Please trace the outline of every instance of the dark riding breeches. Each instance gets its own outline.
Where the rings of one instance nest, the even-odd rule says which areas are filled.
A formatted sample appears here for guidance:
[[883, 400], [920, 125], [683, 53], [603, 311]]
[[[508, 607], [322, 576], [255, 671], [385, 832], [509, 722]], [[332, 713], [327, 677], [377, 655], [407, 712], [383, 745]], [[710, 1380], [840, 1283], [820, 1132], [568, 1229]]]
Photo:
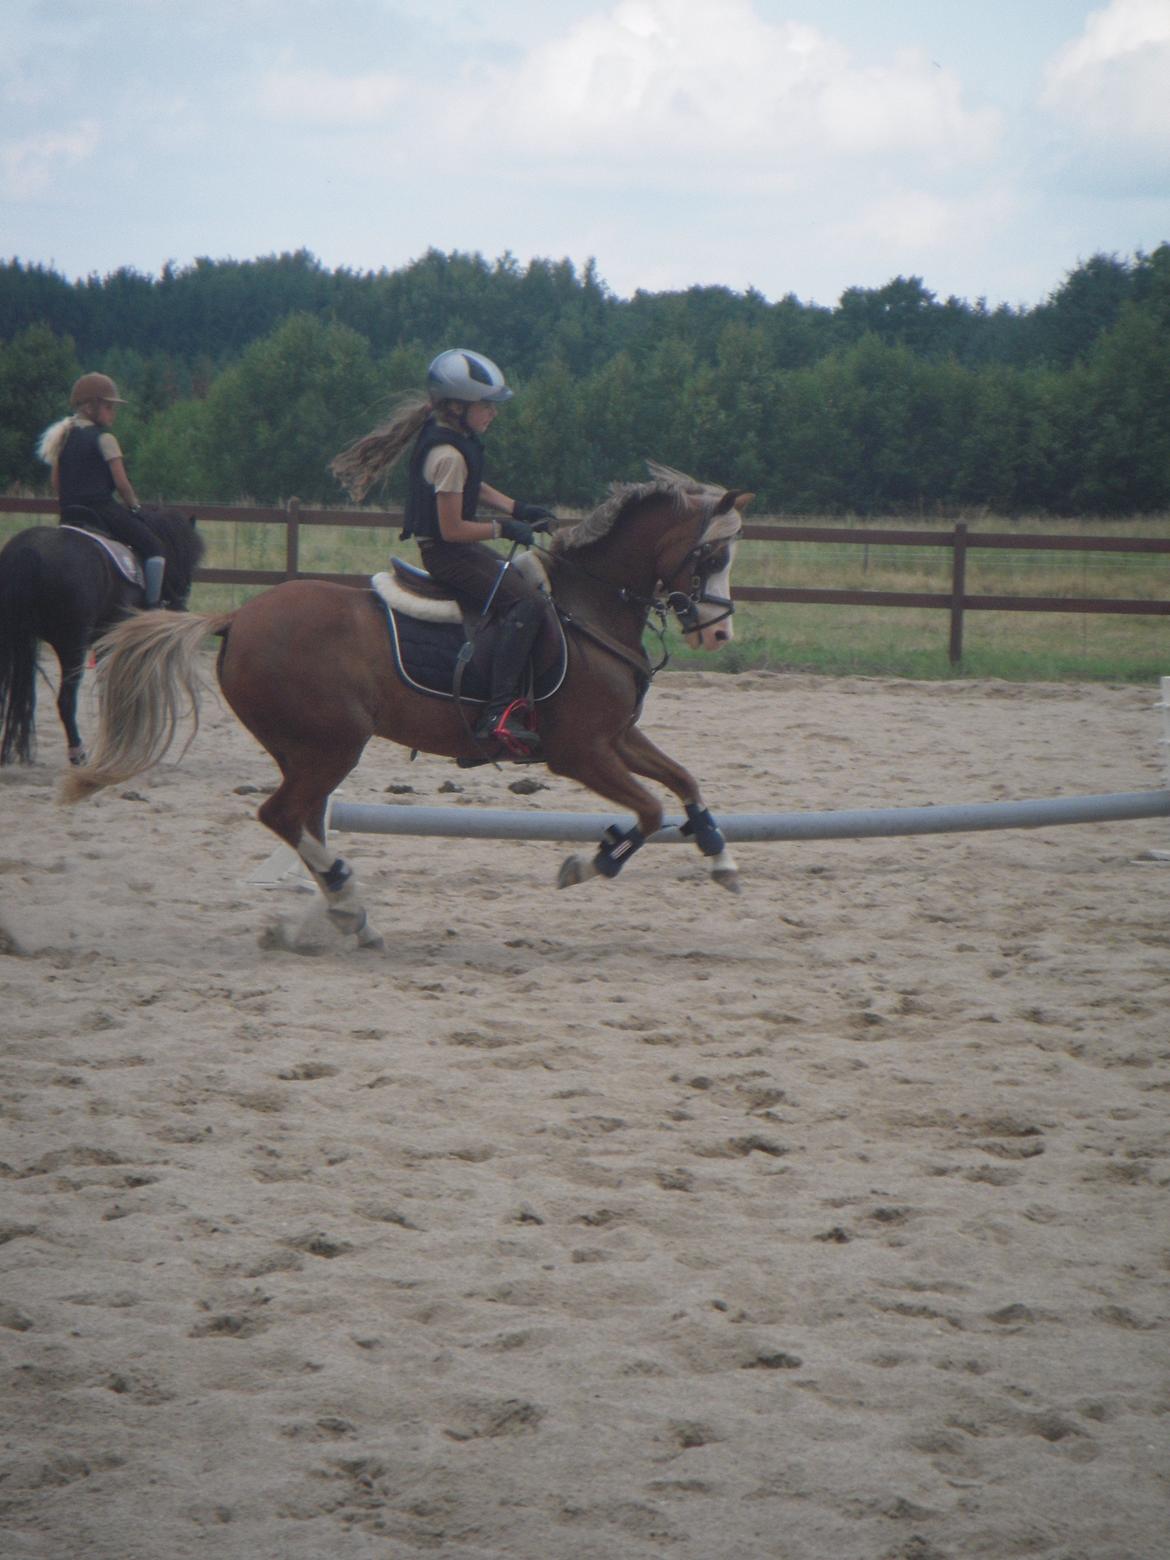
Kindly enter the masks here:
[[99, 529], [131, 548], [142, 560], [162, 554], [162, 546], [157, 536], [145, 522], [115, 500], [81, 505], [61, 505], [62, 524], [76, 523], [91, 529]]
[[420, 539], [421, 558], [431, 576], [450, 588], [467, 604], [481, 611], [490, 599], [492, 617], [500, 626], [493, 646], [487, 727], [520, 695], [524, 675], [545, 615], [546, 599], [543, 593], [512, 567], [502, 568], [503, 560], [487, 546], [477, 543], [453, 544]]
[[455, 592], [466, 605], [481, 611], [491, 596], [493, 615], [502, 618], [511, 607], [523, 601], [543, 601], [542, 593], [513, 567], [503, 568], [504, 558], [482, 543], [446, 543], [440, 540], [423, 539], [419, 543], [422, 562], [432, 577]]

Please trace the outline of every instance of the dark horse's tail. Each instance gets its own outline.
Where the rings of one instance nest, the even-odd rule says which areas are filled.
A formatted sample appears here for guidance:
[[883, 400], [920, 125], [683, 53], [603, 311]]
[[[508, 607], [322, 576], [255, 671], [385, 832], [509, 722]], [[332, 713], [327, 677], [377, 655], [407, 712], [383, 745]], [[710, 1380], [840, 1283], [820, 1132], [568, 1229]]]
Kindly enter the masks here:
[[38, 636], [34, 611], [39, 561], [31, 549], [17, 544], [17, 537], [0, 552], [0, 766], [16, 762], [29, 763], [33, 760]]

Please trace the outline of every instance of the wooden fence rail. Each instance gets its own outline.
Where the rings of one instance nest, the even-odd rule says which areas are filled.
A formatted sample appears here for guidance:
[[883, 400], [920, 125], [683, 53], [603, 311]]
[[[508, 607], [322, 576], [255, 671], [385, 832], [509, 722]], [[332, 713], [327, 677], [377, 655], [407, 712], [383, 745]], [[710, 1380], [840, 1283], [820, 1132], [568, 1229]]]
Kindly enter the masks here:
[[[737, 601], [940, 609], [949, 612], [951, 664], [958, 664], [962, 657], [964, 617], [970, 611], [991, 611], [1170, 616], [1170, 599], [969, 594], [965, 589], [967, 556], [971, 550], [1018, 550], [1091, 553], [1102, 552], [1170, 555], [1170, 539], [1107, 535], [1071, 536], [972, 531], [962, 521], [947, 529], [852, 528], [815, 525], [747, 523], [743, 530], [744, 540], [866, 546], [940, 547], [952, 550], [950, 589], [935, 592], [757, 586], [736, 586]], [[285, 526], [285, 569], [281, 570], [199, 569], [196, 582], [266, 586], [293, 578], [313, 578], [360, 586], [367, 578], [362, 575], [300, 571], [300, 530], [305, 526], [399, 530], [403, 518], [400, 511], [319, 509], [304, 507], [294, 497], [282, 508], [194, 504], [201, 520]], [[51, 499], [0, 498], [0, 514], [56, 515], [56, 505]]]

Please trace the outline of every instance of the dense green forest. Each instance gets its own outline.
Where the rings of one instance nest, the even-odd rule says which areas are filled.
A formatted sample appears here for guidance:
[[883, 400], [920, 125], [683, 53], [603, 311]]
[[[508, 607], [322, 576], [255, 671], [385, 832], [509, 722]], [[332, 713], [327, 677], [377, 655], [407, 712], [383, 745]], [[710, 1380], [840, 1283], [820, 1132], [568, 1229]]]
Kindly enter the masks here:
[[596, 502], [610, 480], [642, 476], [645, 455], [724, 483], [756, 489], [766, 512], [932, 513], [962, 510], [1112, 515], [1170, 509], [1170, 242], [1129, 259], [1099, 254], [1074, 268], [1039, 307], [1015, 309], [934, 296], [917, 276], [845, 291], [834, 308], [710, 286], [617, 298], [590, 266], [432, 251], [399, 271], [328, 270], [306, 251], [245, 261], [203, 259], [150, 277], [128, 269], [78, 282], [16, 259], [0, 265], [0, 485], [10, 492], [45, 491], [46, 473], [33, 451], [40, 430], [65, 413], [68, 385], [82, 370], [112, 373], [131, 400], [116, 428], [140, 494], [175, 501], [344, 502], [326, 467], [330, 456], [377, 420], [397, 394], [420, 386], [428, 358], [447, 345], [474, 345], [500, 362], [519, 395], [491, 432], [490, 471], [502, 487], [530, 499], [578, 506]]

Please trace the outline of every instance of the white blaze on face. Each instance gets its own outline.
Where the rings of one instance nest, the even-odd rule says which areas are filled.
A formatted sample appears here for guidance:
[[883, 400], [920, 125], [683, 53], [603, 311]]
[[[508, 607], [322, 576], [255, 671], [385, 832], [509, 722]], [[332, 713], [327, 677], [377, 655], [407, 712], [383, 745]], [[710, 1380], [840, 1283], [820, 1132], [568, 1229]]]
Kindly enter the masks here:
[[[699, 605], [700, 628], [684, 637], [691, 647], [711, 651], [718, 650], [733, 640], [734, 634], [732, 616], [721, 616], [727, 609], [711, 603]], [[707, 576], [704, 585], [704, 594], [731, 600], [731, 576], [737, 542], [729, 540], [726, 563], [718, 572]], [[713, 543], [725, 538], [735, 538], [740, 530], [741, 520], [739, 513], [733, 509], [726, 514], [715, 516], [701, 540], [701, 544]]]

